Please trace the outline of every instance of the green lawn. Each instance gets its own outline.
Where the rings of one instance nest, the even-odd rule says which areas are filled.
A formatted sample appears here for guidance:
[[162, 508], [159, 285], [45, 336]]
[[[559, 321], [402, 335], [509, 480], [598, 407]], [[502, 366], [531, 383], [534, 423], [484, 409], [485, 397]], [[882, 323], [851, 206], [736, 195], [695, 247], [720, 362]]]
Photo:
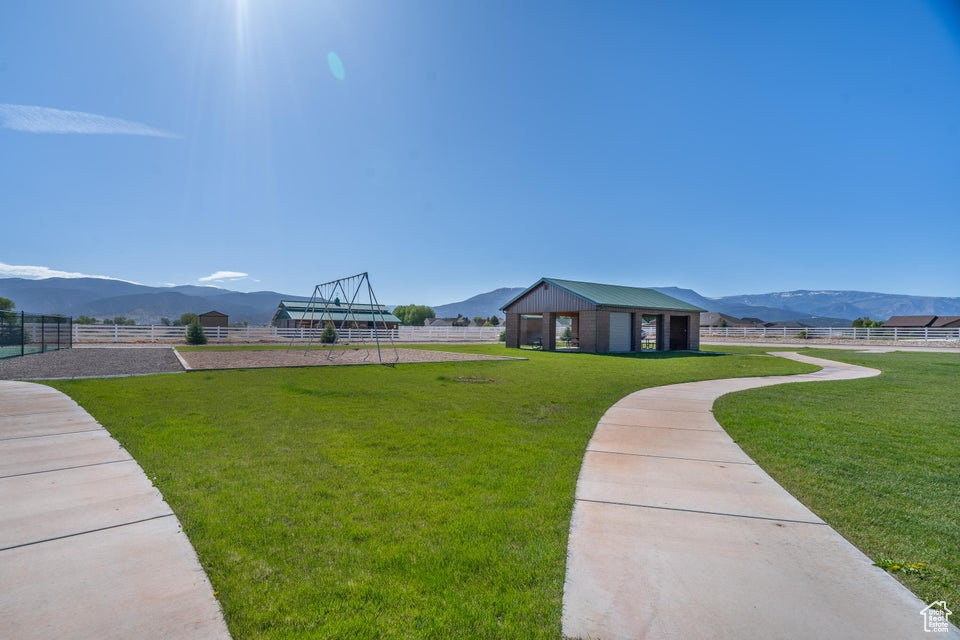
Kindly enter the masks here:
[[722, 397], [715, 406], [715, 415], [732, 437], [775, 479], [852, 542], [896, 576], [925, 601], [960, 602], [960, 378], [960, 354], [893, 353], [869, 354], [830, 350], [802, 350], [806, 354], [882, 369], [883, 376], [856, 381], [782, 385]]
[[[529, 360], [373, 366], [193, 372], [184, 375], [52, 382], [92, 413], [134, 455], [176, 511], [215, 587], [234, 638], [559, 638], [566, 543], [575, 485], [585, 447], [600, 416], [613, 403], [638, 388], [701, 379], [811, 371], [806, 365], [762, 355], [616, 357], [524, 351]], [[445, 347], [441, 349], [517, 356], [499, 345]]]

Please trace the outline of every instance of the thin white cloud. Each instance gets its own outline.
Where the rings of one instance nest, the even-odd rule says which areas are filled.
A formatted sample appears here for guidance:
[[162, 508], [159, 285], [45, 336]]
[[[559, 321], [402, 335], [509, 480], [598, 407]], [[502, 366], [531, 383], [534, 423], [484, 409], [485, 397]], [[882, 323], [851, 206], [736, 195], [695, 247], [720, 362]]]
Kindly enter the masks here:
[[198, 278], [198, 282], [217, 282], [241, 280], [249, 277], [249, 275], [243, 272], [227, 271], [218, 271], [208, 276]]
[[0, 104], [0, 125], [11, 130], [36, 133], [131, 135], [167, 138], [181, 138], [182, 136], [140, 123], [83, 112], [63, 110], [36, 106], [9, 104]]
[[63, 271], [42, 266], [24, 265], [12, 265], [0, 262], [0, 277], [16, 277], [30, 279], [63, 278], [95, 278], [131, 282], [133, 281], [125, 280], [108, 276], [87, 274], [79, 272], [73, 272]]

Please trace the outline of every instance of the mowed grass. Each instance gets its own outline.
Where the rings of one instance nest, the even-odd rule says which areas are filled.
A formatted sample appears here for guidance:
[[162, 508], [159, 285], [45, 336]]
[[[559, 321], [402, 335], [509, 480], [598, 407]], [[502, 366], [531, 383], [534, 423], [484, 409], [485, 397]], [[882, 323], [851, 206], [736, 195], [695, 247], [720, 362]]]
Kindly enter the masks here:
[[[769, 356], [741, 355], [722, 356], [624, 357], [522, 352], [529, 360], [374, 366], [194, 372], [182, 375], [52, 382], [94, 415], [133, 454], [175, 510], [212, 581], [234, 638], [559, 638], [567, 537], [575, 486], [585, 448], [600, 416], [614, 401], [639, 388], [699, 379], [805, 372], [813, 367]], [[519, 355], [498, 345], [442, 348], [501, 355]]]
[[795, 384], [759, 389], [725, 396], [715, 404], [715, 416], [740, 446], [780, 483], [870, 557], [878, 561], [926, 602], [941, 600], [960, 603], [960, 375], [960, 354], [893, 353], [869, 354], [830, 350], [803, 350], [806, 354], [877, 368], [884, 373], [878, 377], [856, 381]]

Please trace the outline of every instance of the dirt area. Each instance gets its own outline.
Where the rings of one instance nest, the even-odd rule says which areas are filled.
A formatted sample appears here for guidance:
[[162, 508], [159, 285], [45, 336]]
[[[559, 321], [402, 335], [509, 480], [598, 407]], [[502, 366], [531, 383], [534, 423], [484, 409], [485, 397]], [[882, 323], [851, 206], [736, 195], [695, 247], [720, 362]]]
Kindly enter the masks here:
[[[185, 370], [172, 347], [123, 347], [95, 348], [85, 347], [10, 358], [0, 359], [0, 380], [27, 380], [179, 373]], [[303, 347], [294, 349], [217, 351], [213, 350], [183, 352], [179, 354], [190, 370], [378, 364], [377, 350], [363, 349], [330, 350], [317, 348], [306, 351]], [[518, 358], [402, 348], [397, 348], [396, 355], [392, 349], [383, 349], [382, 354], [384, 364], [490, 360], [509, 360]]]
[[[179, 354], [190, 370], [285, 367], [376, 364], [380, 363], [375, 349], [330, 349], [315, 348], [308, 351], [302, 347], [289, 350], [256, 350], [216, 351], [212, 350], [179, 352]], [[383, 364], [491, 360], [511, 360], [517, 358], [402, 348], [394, 349], [382, 349], [381, 356]]]
[[0, 380], [19, 380], [94, 377], [184, 372], [171, 347], [163, 348], [93, 348], [69, 349], [0, 360]]

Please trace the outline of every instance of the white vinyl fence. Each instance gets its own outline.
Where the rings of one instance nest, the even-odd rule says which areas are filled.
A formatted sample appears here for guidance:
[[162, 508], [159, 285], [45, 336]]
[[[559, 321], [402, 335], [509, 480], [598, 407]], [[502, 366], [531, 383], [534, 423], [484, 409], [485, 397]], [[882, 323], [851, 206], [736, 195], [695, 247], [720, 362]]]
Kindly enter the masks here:
[[[497, 342], [503, 329], [499, 327], [410, 327], [402, 326], [398, 329], [344, 329], [338, 332], [341, 341], [355, 341], [392, 340], [396, 342]], [[73, 324], [73, 340], [75, 344], [118, 343], [159, 343], [182, 344], [186, 342], [186, 326], [143, 325], [91, 325]], [[262, 327], [206, 327], [204, 332], [210, 343], [284, 343], [292, 341], [318, 342], [322, 329]]]
[[960, 328], [889, 328], [885, 327], [865, 328], [825, 328], [812, 327], [806, 328], [766, 327], [701, 327], [700, 331], [701, 341], [712, 337], [757, 339], [764, 338], [781, 338], [844, 340], [885, 340], [927, 342], [949, 342], [960, 343]]

